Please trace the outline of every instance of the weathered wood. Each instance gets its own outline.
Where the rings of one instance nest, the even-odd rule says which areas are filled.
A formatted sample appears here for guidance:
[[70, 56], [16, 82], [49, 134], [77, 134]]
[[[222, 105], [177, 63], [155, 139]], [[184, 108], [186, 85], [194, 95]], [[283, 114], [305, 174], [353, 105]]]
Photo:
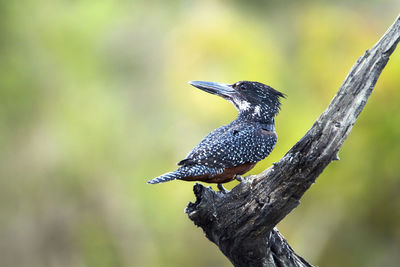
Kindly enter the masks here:
[[197, 199], [195, 203], [189, 203], [185, 211], [195, 224], [203, 229], [208, 239], [216, 244], [235, 266], [312, 266], [294, 252], [275, 228], [276, 224], [280, 221], [299, 204], [300, 198], [331, 161], [338, 159], [337, 154], [372, 92], [378, 78], [400, 39], [400, 16], [371, 50], [367, 50], [363, 56], [358, 59], [335, 96], [327, 108], [315, 122], [310, 130], [285, 154], [283, 158], [261, 174], [247, 177], [227, 194], [216, 192], [199, 184], [194, 185], [194, 192]]

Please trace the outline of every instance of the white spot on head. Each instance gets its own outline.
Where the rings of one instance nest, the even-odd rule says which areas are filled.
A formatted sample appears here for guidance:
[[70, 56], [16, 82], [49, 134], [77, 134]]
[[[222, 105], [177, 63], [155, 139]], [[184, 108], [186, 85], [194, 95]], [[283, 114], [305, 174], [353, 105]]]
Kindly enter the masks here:
[[256, 115], [260, 116], [260, 107], [261, 106], [257, 105], [254, 110], [254, 114], [256, 117]]
[[238, 106], [239, 110], [248, 110], [250, 107], [250, 103], [246, 101], [242, 100], [240, 100], [236, 102]]

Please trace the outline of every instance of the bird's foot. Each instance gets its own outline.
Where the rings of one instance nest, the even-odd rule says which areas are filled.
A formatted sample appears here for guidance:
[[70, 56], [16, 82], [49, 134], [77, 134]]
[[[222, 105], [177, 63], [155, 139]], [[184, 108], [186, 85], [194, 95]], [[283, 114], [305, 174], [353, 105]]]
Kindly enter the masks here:
[[235, 178], [237, 181], [241, 182], [245, 179], [240, 175], [236, 175]]
[[223, 185], [218, 183], [217, 186], [217, 187], [221, 193], [225, 194], [229, 192], [229, 191], [224, 188]]

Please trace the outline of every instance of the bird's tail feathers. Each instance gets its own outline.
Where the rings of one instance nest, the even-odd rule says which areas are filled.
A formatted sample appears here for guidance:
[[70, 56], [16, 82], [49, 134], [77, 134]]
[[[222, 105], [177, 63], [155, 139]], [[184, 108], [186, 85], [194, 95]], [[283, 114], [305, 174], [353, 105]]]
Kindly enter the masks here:
[[171, 172], [167, 173], [155, 178], [148, 181], [146, 182], [149, 184], [154, 184], [161, 183], [177, 179], [181, 177], [180, 173], [177, 173], [177, 171], [173, 171], [175, 172]]
[[211, 176], [224, 172], [222, 168], [213, 168], [208, 166], [200, 165], [193, 165], [189, 166], [183, 166], [172, 172], [170, 172], [155, 178], [146, 182], [149, 184], [154, 184], [161, 183], [177, 179], [182, 179], [186, 177], [194, 177], [206, 174], [207, 174]]

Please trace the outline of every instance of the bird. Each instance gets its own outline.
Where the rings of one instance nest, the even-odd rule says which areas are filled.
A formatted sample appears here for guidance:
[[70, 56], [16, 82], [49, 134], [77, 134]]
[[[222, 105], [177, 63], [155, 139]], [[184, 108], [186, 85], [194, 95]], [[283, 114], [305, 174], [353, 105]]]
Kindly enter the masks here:
[[242, 175], [249, 171], [261, 160], [267, 157], [274, 148], [277, 142], [277, 135], [275, 131], [275, 116], [280, 112], [281, 98], [286, 98], [284, 94], [263, 83], [251, 81], [240, 81], [233, 84], [199, 81], [192, 81], [188, 83], [204, 91], [221, 97], [232, 103], [238, 111], [238, 117], [229, 124], [219, 127], [207, 135], [184, 159], [177, 163], [178, 169], [147, 181], [148, 184], [156, 184], [174, 180], [197, 181], [208, 183], [216, 183], [220, 191], [225, 191], [222, 184], [236, 179], [242, 181]]

